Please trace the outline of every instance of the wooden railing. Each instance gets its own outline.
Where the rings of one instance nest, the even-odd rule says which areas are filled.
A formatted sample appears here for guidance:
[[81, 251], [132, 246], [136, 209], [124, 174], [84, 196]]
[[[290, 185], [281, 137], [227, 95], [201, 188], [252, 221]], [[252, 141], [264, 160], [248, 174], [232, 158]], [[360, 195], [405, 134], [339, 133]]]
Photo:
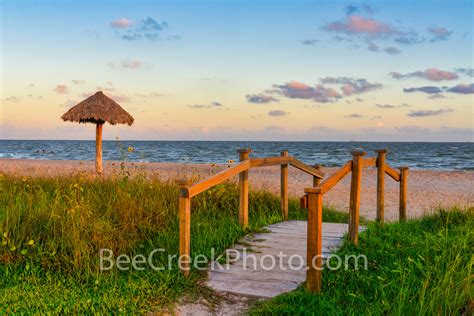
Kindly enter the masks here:
[[256, 158], [249, 158], [250, 149], [241, 149], [237, 151], [239, 154], [239, 163], [232, 167], [224, 170], [203, 181], [193, 184], [187, 179], [177, 181], [180, 186], [179, 205], [180, 252], [180, 267], [182, 271], [186, 276], [189, 274], [190, 258], [190, 248], [191, 198], [225, 181], [234, 176], [239, 175], [239, 222], [242, 228], [248, 227], [248, 195], [249, 191], [248, 178], [248, 170], [255, 167], [281, 165], [281, 179], [280, 183], [281, 199], [281, 209], [284, 220], [288, 219], [288, 168], [290, 165], [313, 176], [313, 185], [318, 185], [320, 180], [324, 178], [324, 173], [319, 170], [319, 167], [312, 167], [307, 165], [295, 158], [288, 155], [288, 151], [282, 151], [280, 157]]
[[352, 172], [350, 192], [349, 219], [349, 229], [348, 234], [351, 241], [356, 245], [358, 244], [358, 238], [360, 199], [362, 172], [364, 168], [371, 167], [377, 167], [377, 220], [382, 223], [384, 222], [384, 186], [385, 174], [387, 174], [396, 181], [400, 183], [400, 192], [399, 217], [400, 221], [406, 221], [406, 215], [407, 185], [408, 167], [403, 167], [399, 168], [399, 172], [388, 165], [385, 161], [387, 149], [377, 150], [378, 157], [364, 158], [366, 152], [354, 151], [352, 153], [353, 158], [333, 174], [320, 183], [311, 188], [305, 188], [305, 195], [301, 200], [301, 206], [307, 205], [308, 211], [307, 254], [307, 289], [318, 294], [321, 290], [322, 258], [322, 215], [323, 195], [329, 191], [350, 172]]
[[313, 188], [305, 188], [305, 196], [301, 198], [301, 206], [308, 209], [307, 252], [307, 289], [318, 294], [321, 290], [322, 252], [322, 215], [323, 195], [329, 191], [350, 172], [352, 173], [350, 191], [349, 220], [349, 229], [348, 234], [351, 241], [357, 246], [358, 238], [360, 199], [362, 172], [365, 167], [377, 167], [377, 221], [384, 223], [384, 187], [385, 173], [396, 181], [400, 183], [400, 193], [399, 218], [401, 222], [406, 220], [407, 181], [408, 167], [401, 167], [398, 171], [389, 166], [385, 161], [387, 150], [377, 150], [377, 157], [363, 158], [366, 153], [359, 151], [352, 151], [352, 159], [323, 181], [324, 175], [320, 170], [319, 164], [312, 167], [288, 155], [288, 151], [282, 151], [280, 157], [258, 158], [249, 158], [250, 149], [240, 149], [239, 154], [239, 164], [224, 170], [203, 181], [193, 184], [187, 179], [178, 181], [180, 186], [179, 207], [180, 253], [180, 268], [185, 276], [189, 275], [190, 264], [191, 198], [239, 174], [239, 223], [244, 229], [248, 224], [248, 172], [250, 168], [277, 165], [281, 165], [281, 209], [284, 219], [288, 219], [288, 166], [292, 166], [313, 176]]

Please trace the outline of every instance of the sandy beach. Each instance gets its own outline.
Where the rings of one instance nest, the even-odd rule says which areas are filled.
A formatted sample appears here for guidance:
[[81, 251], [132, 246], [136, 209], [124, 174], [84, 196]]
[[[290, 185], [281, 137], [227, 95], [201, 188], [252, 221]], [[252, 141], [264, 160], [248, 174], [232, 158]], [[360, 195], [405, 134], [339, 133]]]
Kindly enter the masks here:
[[[417, 217], [430, 212], [438, 207], [462, 206], [474, 206], [474, 171], [450, 171], [410, 170], [408, 184], [408, 216]], [[31, 160], [18, 159], [0, 159], [0, 173], [23, 176], [66, 176], [75, 174], [80, 172], [93, 174], [94, 166], [92, 161]], [[183, 178], [204, 179], [226, 167], [226, 165], [162, 163], [126, 163], [126, 169], [132, 173], [145, 172], [149, 175], [157, 176], [165, 180]], [[376, 206], [376, 168], [364, 169], [362, 180], [361, 207], [361, 214], [370, 219], [375, 218]], [[249, 173], [250, 186], [254, 189], [263, 189], [278, 194], [280, 173], [278, 166], [251, 169]], [[347, 212], [349, 201], [350, 176], [347, 176], [328, 193], [324, 195], [324, 204]], [[302, 195], [304, 188], [312, 186], [312, 177], [296, 169], [290, 167], [289, 176], [289, 196], [298, 197]], [[386, 175], [386, 220], [395, 220], [398, 216], [398, 184]], [[120, 171], [120, 162], [105, 162], [105, 168], [106, 174], [113, 174]], [[322, 170], [327, 176], [333, 173], [338, 168], [323, 168]]]

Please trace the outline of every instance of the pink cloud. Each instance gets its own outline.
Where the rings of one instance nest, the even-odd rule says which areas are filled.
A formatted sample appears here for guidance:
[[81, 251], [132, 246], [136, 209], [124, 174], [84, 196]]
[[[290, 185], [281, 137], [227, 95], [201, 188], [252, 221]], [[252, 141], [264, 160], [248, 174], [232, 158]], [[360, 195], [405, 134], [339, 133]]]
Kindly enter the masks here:
[[345, 21], [341, 21], [329, 23], [323, 28], [328, 31], [339, 32], [349, 34], [364, 34], [376, 37], [393, 34], [394, 30], [391, 26], [385, 23], [355, 15], [347, 17]]
[[312, 99], [317, 102], [333, 102], [337, 99], [342, 97], [337, 91], [331, 88], [327, 88], [320, 84], [313, 87], [297, 81], [292, 81], [282, 85], [276, 85], [272, 86], [277, 90], [273, 91], [289, 98], [300, 99]]
[[447, 71], [441, 70], [437, 68], [429, 68], [423, 71], [417, 71], [410, 73], [403, 74], [396, 72], [392, 72], [389, 74], [392, 78], [397, 79], [404, 79], [416, 77], [417, 78], [422, 78], [428, 80], [437, 82], [445, 80], [454, 80], [459, 78], [458, 74], [454, 72]]
[[429, 68], [429, 69], [424, 70], [425, 78], [432, 81], [453, 80], [458, 78], [459, 76], [455, 73], [447, 71], [445, 71], [435, 68]]
[[133, 23], [132, 21], [126, 18], [123, 18], [115, 20], [110, 23], [110, 26], [114, 28], [126, 28], [130, 27]]
[[68, 87], [65, 85], [57, 85], [55, 89], [54, 90], [56, 93], [65, 94], [69, 92]]

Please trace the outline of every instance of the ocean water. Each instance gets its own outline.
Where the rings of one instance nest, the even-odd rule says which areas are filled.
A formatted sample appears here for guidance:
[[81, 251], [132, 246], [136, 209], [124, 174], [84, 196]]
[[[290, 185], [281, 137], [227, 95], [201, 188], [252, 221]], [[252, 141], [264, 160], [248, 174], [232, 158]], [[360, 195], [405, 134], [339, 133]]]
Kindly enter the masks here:
[[[288, 150], [291, 155], [309, 164], [319, 163], [328, 166], [340, 166], [351, 158], [350, 152], [355, 149], [367, 151], [367, 157], [376, 155], [374, 150], [381, 148], [388, 148], [387, 161], [394, 167], [407, 166], [413, 169], [452, 170], [474, 170], [474, 143], [438, 143], [378, 142], [297, 142], [215, 141], [121, 141], [103, 141], [103, 156], [104, 160], [151, 162], [219, 163], [226, 163], [230, 160], [238, 160], [237, 149], [250, 147], [252, 151], [251, 157], [259, 157], [278, 156], [281, 150]], [[39, 140], [0, 140], [0, 158], [63, 160], [95, 160], [95, 141], [61, 141]], [[132, 147], [133, 151], [129, 152], [127, 147]]]

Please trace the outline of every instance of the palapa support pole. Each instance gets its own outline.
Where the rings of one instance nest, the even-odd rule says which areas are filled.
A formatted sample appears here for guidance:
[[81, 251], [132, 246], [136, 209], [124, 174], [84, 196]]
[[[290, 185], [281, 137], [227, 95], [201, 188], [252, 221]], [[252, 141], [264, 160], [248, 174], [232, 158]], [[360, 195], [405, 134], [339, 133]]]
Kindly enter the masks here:
[[359, 213], [360, 207], [360, 202], [361, 180], [363, 164], [363, 157], [366, 153], [362, 151], [352, 151], [353, 158], [352, 171], [351, 183], [350, 198], [350, 213], [349, 232], [349, 236], [352, 242], [356, 245], [358, 244]]
[[97, 123], [96, 126], [96, 160], [95, 164], [97, 174], [102, 174], [103, 170], [102, 157], [102, 135], [103, 123]]
[[[239, 173], [239, 223], [242, 228], [246, 228], [248, 225], [248, 196], [249, 192], [248, 175], [248, 170]], [[251, 151], [251, 149], [240, 149], [236, 151], [239, 153], [239, 161], [243, 161], [249, 159], [249, 154]]]
[[321, 189], [317, 188], [308, 188], [304, 190], [308, 197], [308, 211], [307, 234], [307, 265], [306, 286], [308, 291], [315, 293], [321, 293], [322, 262], [322, 196]]
[[176, 181], [180, 185], [179, 204], [179, 225], [180, 257], [178, 262], [181, 272], [186, 276], [188, 276], [190, 272], [190, 241], [191, 223], [190, 202], [191, 198], [189, 196], [188, 187], [192, 184], [191, 180], [184, 179]]
[[[288, 220], [288, 164], [282, 164], [281, 167], [281, 180], [280, 184], [281, 198], [281, 210], [284, 220]], [[285, 151], [281, 151], [281, 156], [284, 157], [288, 157], [289, 155], [287, 150], [283, 150]]]
[[385, 171], [385, 161], [387, 150], [385, 149], [375, 150], [378, 155], [377, 162], [377, 213], [376, 218], [379, 223], [384, 224], [384, 203]]
[[407, 183], [408, 172], [409, 168], [407, 167], [401, 167], [399, 168], [400, 172], [400, 191], [399, 212], [399, 218], [400, 222], [405, 222], [407, 218]]

